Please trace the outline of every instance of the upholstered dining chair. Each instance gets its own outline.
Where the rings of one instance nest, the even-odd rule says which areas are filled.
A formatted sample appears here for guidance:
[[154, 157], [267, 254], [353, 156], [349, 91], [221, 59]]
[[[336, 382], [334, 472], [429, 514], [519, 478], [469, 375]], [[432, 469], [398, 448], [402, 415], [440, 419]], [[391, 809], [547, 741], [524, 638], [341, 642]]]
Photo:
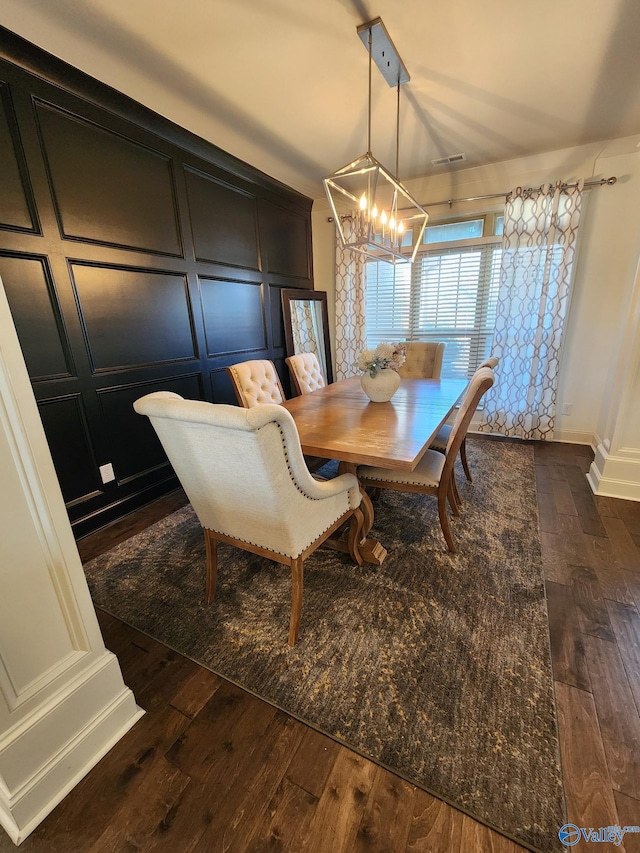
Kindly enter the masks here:
[[295, 389], [298, 395], [310, 393], [320, 388], [325, 387], [326, 383], [317, 356], [313, 353], [304, 353], [291, 356], [285, 360], [289, 369], [292, 381]]
[[445, 454], [428, 448], [413, 472], [366, 466], [359, 466], [357, 472], [360, 483], [367, 488], [390, 489], [436, 495], [441, 528], [449, 551], [456, 553], [448, 518], [446, 505], [448, 498], [454, 515], [459, 515], [459, 509], [452, 492], [453, 465], [462, 440], [481, 398], [494, 383], [493, 371], [489, 368], [484, 368], [477, 371], [470, 382], [453, 424]]
[[171, 392], [161, 391], [140, 398], [134, 404], [135, 411], [149, 418], [204, 530], [206, 549], [206, 581], [205, 602], [210, 605], [214, 596], [217, 573], [217, 544], [224, 542], [291, 567], [292, 585], [289, 645], [294, 645], [298, 639], [302, 608], [304, 561], [337, 529], [349, 523], [348, 546], [353, 561], [361, 565], [362, 558], [358, 549], [363, 525], [360, 491], [355, 475], [343, 474], [330, 481], [317, 481], [311, 476], [303, 459], [298, 433], [292, 415], [280, 405], [266, 404], [246, 409], [228, 405], [189, 400]]
[[[451, 424], [444, 424], [440, 429], [436, 435], [430, 446], [431, 448], [444, 453], [448, 443], [451, 431]], [[460, 445], [460, 456], [464, 472], [468, 482], [472, 483], [472, 477], [469, 466], [466, 451], [466, 434]], [[477, 370], [485, 368], [495, 368], [499, 362], [499, 358], [491, 356], [480, 363]]]
[[443, 357], [445, 346], [445, 342], [421, 342], [413, 341], [404, 343], [406, 350], [406, 358], [404, 363], [398, 371], [402, 378], [428, 378], [439, 379], [441, 374]]
[[257, 405], [267, 403], [279, 404], [285, 400], [284, 392], [277, 373], [273, 364], [270, 360], [251, 360], [228, 366], [226, 370], [231, 380], [239, 405], [245, 408], [250, 408]]
[[[286, 398], [274, 365], [270, 360], [252, 360], [229, 366], [226, 370], [231, 379], [239, 405], [245, 408], [250, 408], [267, 403], [281, 404]], [[328, 461], [320, 457], [310, 456], [305, 456], [305, 461], [311, 472], [316, 472]]]

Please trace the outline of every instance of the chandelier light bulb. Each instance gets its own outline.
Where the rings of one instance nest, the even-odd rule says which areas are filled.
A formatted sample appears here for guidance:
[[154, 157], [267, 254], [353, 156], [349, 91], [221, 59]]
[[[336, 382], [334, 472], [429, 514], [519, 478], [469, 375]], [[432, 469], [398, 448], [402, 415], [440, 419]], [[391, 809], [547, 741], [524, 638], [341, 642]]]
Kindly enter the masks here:
[[363, 193], [359, 201], [360, 210], [362, 210], [363, 211], [367, 209], [367, 200], [366, 195], [367, 194]]
[[378, 215], [378, 210], [376, 205], [374, 203], [374, 205], [371, 211], [371, 215], [372, 219], [376, 219]]
[[380, 219], [382, 224], [385, 225], [387, 221], [387, 216], [386, 211], [383, 210], [380, 215]]

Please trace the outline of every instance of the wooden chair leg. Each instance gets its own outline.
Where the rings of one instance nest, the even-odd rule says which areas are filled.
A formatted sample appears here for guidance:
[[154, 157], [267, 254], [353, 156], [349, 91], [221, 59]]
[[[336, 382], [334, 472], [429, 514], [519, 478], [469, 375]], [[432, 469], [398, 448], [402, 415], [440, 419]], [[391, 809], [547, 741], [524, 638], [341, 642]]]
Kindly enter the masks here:
[[299, 633], [302, 611], [303, 577], [303, 565], [304, 561], [300, 558], [295, 558], [291, 564], [292, 586], [291, 609], [289, 636], [289, 646], [294, 646], [297, 642]]
[[453, 472], [448, 485], [447, 491], [447, 495], [448, 499], [452, 512], [454, 516], [459, 517], [460, 515], [460, 511], [459, 504], [456, 498], [456, 490]]
[[448, 489], [442, 484], [438, 491], [438, 510], [442, 531], [449, 551], [453, 553], [457, 553], [452, 536], [447, 515], [446, 507], [447, 495]]
[[204, 529], [206, 556], [206, 575], [205, 604], [210, 605], [214, 599], [217, 576], [217, 551], [218, 541], [211, 534], [209, 530]]
[[[452, 473], [451, 480], [452, 493], [456, 506], [458, 510], [462, 507], [462, 502], [458, 488], [456, 478], [454, 473]], [[459, 510], [454, 514], [459, 515]]]
[[362, 533], [364, 525], [364, 515], [360, 509], [356, 508], [353, 512], [350, 521], [348, 535], [348, 545], [349, 553], [353, 561], [358, 565], [362, 565], [363, 558], [359, 548], [359, 544], [363, 537]]
[[460, 449], [460, 455], [462, 463], [463, 468], [468, 481], [472, 483], [472, 478], [468, 464], [466, 452], [466, 435], [461, 444]]

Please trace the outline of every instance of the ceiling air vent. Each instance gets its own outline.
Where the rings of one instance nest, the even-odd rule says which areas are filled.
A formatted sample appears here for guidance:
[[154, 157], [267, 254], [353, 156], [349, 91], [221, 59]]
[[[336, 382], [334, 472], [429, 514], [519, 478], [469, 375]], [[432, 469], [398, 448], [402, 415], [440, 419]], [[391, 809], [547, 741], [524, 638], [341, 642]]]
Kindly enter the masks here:
[[431, 161], [434, 166], [437, 166], [451, 164], [466, 160], [466, 154], [462, 153], [451, 155], [444, 157], [438, 158]]

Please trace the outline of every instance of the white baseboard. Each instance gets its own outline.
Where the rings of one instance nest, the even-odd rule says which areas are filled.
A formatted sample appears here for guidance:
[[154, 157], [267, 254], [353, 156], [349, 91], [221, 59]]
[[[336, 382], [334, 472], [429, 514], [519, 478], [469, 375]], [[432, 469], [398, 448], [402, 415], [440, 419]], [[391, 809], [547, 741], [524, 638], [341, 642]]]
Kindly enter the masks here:
[[[555, 430], [553, 441], [590, 446], [594, 452], [595, 458], [587, 475], [587, 479], [594, 494], [628, 500], [640, 501], [640, 451], [631, 451], [625, 455], [612, 456], [609, 452], [608, 442], [602, 441], [598, 435], [585, 431]], [[480, 421], [472, 422], [470, 431], [479, 435], [488, 435], [473, 429]]]
[[587, 479], [594, 494], [598, 495], [618, 498], [640, 502], [640, 455], [636, 452], [625, 456], [621, 455], [615, 456], [609, 453], [609, 449], [603, 442], [599, 442], [596, 448], [594, 460], [587, 475]]
[[[597, 438], [593, 433], [585, 431], [555, 430], [553, 441], [590, 446], [595, 453], [597, 443]], [[477, 429], [481, 422], [481, 418], [473, 418], [468, 432], [482, 436], [483, 435], [500, 435], [500, 433], [495, 433], [481, 432]]]
[[[43, 713], [36, 713], [27, 725], [21, 725], [3, 741], [1, 751], [7, 772], [3, 775], [5, 784], [0, 784], [0, 823], [15, 844], [19, 845], [134, 724], [145, 712], [136, 705], [133, 693], [123, 686], [117, 659], [107, 651], [100, 665], [94, 668], [70, 690], [59, 697], [60, 701]], [[69, 737], [64, 723], [73, 719], [75, 733]], [[103, 696], [103, 702], [96, 708], [95, 696]]]
[[554, 430], [554, 441], [574, 444], [587, 445], [595, 452], [597, 444], [597, 438], [592, 432], [561, 429], [559, 430]]

